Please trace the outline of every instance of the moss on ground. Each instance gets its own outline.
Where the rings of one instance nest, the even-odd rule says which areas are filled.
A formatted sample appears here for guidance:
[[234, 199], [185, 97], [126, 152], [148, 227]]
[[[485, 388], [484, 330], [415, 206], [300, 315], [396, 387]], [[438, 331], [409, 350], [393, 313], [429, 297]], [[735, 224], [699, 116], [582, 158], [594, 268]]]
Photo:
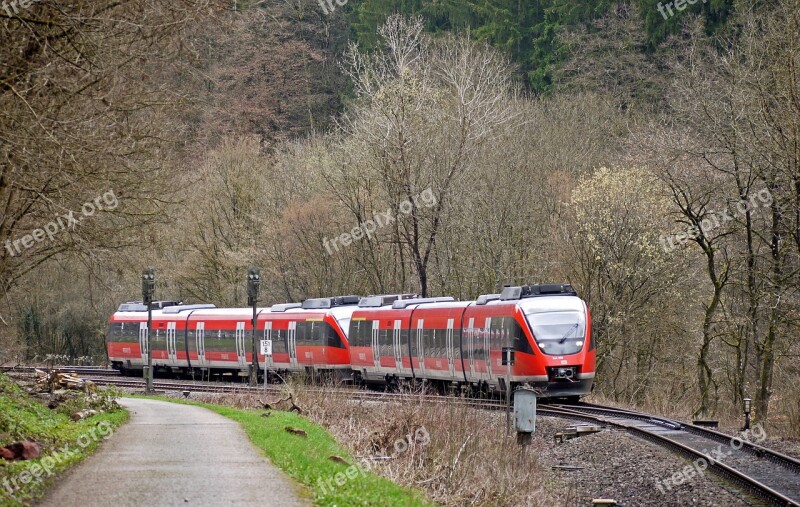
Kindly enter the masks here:
[[[128, 419], [128, 413], [120, 408], [75, 422], [70, 419], [70, 412], [88, 406], [77, 399], [73, 399], [56, 410], [51, 410], [40, 401], [28, 394], [6, 376], [0, 373], [0, 447], [22, 440], [35, 441], [41, 445], [41, 457], [37, 459], [11, 462], [0, 459], [0, 505], [6, 506], [29, 505], [43, 496], [46, 489], [58, 475], [89, 456], [113, 430]], [[108, 395], [100, 393], [100, 399], [94, 401], [113, 406]]]

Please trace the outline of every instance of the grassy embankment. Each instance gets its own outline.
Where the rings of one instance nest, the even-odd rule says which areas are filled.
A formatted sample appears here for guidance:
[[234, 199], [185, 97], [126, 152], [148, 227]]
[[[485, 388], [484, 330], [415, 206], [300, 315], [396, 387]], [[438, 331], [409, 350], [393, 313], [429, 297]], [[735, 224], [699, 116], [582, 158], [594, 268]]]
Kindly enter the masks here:
[[[303, 417], [291, 412], [271, 411], [269, 417], [263, 417], [264, 410], [246, 410], [162, 397], [157, 397], [162, 400], [202, 406], [240, 423], [252, 442], [277, 466], [293, 478], [311, 489], [314, 494], [314, 504], [322, 506], [382, 506], [386, 505], [407, 506], [421, 506], [434, 505], [421, 492], [400, 486], [359, 466], [348, 451], [337, 443], [325, 429]], [[284, 431], [287, 426], [305, 431], [305, 437]], [[343, 458], [346, 463], [330, 460], [331, 456]]]
[[[41, 445], [41, 458], [23, 461], [6, 461], [0, 458], [0, 505], [6, 506], [27, 505], [39, 498], [58, 475], [90, 455], [113, 430], [128, 419], [128, 413], [122, 409], [104, 413], [75, 422], [70, 419], [70, 414], [87, 406], [80, 395], [52, 410], [20, 388], [5, 375], [0, 374], [0, 447], [22, 440], [35, 441]], [[111, 406], [111, 396], [101, 394], [100, 399], [94, 402]]]

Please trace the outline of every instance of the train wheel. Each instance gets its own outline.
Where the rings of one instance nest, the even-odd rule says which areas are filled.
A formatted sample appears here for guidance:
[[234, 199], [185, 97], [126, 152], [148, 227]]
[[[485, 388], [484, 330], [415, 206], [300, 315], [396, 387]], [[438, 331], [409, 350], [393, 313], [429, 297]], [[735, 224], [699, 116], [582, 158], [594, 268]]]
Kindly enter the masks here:
[[364, 381], [363, 380], [361, 373], [357, 371], [353, 371], [353, 382], [355, 386], [359, 389], [364, 389], [366, 385]]

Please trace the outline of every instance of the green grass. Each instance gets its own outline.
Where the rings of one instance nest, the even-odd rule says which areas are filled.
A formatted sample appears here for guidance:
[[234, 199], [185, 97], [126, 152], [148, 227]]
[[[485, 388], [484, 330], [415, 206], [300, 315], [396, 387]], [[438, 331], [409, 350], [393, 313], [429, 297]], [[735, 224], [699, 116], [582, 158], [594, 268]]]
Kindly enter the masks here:
[[[436, 505], [424, 497], [423, 493], [396, 484], [367, 470], [356, 467], [350, 468], [350, 476], [345, 475], [350, 465], [357, 463], [345, 448], [339, 445], [324, 428], [294, 413], [278, 411], [271, 411], [269, 417], [262, 417], [263, 411], [246, 410], [161, 397], [157, 398], [161, 400], [202, 406], [240, 423], [252, 442], [265, 453], [273, 463], [297, 481], [309, 487], [313, 491], [315, 504], [322, 506], [420, 506]], [[301, 429], [307, 433], [307, 438], [284, 431], [286, 426]], [[344, 458], [348, 464], [340, 463], [330, 460], [330, 455]]]
[[122, 409], [105, 413], [76, 422], [71, 421], [66, 411], [53, 411], [23, 391], [5, 376], [0, 374], [0, 447], [22, 440], [32, 440], [41, 444], [41, 459], [8, 462], [0, 458], [0, 505], [7, 506], [27, 505], [42, 497], [46, 489], [59, 474], [84, 459], [95, 450], [106, 435], [128, 419], [128, 413]]

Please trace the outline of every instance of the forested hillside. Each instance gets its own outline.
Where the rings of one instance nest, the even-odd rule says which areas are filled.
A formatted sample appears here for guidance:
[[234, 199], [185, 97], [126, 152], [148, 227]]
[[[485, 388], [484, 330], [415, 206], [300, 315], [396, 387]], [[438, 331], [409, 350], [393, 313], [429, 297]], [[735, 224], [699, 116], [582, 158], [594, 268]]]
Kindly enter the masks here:
[[[800, 10], [797, 0], [664, 2], [351, 0], [344, 5], [307, 0], [142, 2], [50, 1], [17, 12], [0, 10], [0, 205], [0, 283], [0, 363], [63, 356], [65, 361], [102, 361], [105, 320], [121, 301], [140, 299], [139, 274], [147, 266], [156, 268], [158, 298], [242, 306], [245, 302], [245, 272], [252, 263], [262, 268], [264, 305], [326, 295], [413, 292], [465, 299], [498, 291], [504, 284], [569, 281], [590, 304], [598, 347], [598, 391], [630, 403], [689, 404], [701, 414], [735, 413], [746, 395], [756, 399], [756, 416], [789, 431], [800, 432], [797, 404], [800, 236]], [[142, 11], [150, 13], [147, 24], [133, 23]]]
[[[468, 34], [476, 40], [485, 41], [502, 50], [519, 66], [521, 77], [533, 93], [550, 93], [570, 84], [563, 74], [565, 66], [582, 51], [573, 44], [575, 34], [583, 34], [582, 46], [608, 45], [610, 39], [621, 38], [626, 44], [625, 51], [639, 53], [642, 58], [652, 57], [669, 36], [680, 34], [687, 16], [699, 16], [707, 34], [729, 31], [729, 19], [734, 10], [734, 2], [730, 0], [684, 2], [682, 10], [665, 7], [672, 2], [643, 0], [627, 3], [581, 0], [550, 0], [527, 2], [519, 0], [440, 1], [408, 0], [367, 0], [348, 4], [348, 17], [354, 37], [364, 48], [373, 48], [378, 39], [375, 30], [391, 12], [424, 18], [426, 30], [434, 33], [449, 32]], [[595, 57], [603, 58], [602, 65], [620, 57], [619, 53], [601, 54], [596, 52]], [[642, 70], [630, 65], [620, 77], [634, 77]], [[621, 26], [611, 27], [607, 24], [619, 19], [627, 21]], [[593, 83], [583, 83], [591, 89]]]

